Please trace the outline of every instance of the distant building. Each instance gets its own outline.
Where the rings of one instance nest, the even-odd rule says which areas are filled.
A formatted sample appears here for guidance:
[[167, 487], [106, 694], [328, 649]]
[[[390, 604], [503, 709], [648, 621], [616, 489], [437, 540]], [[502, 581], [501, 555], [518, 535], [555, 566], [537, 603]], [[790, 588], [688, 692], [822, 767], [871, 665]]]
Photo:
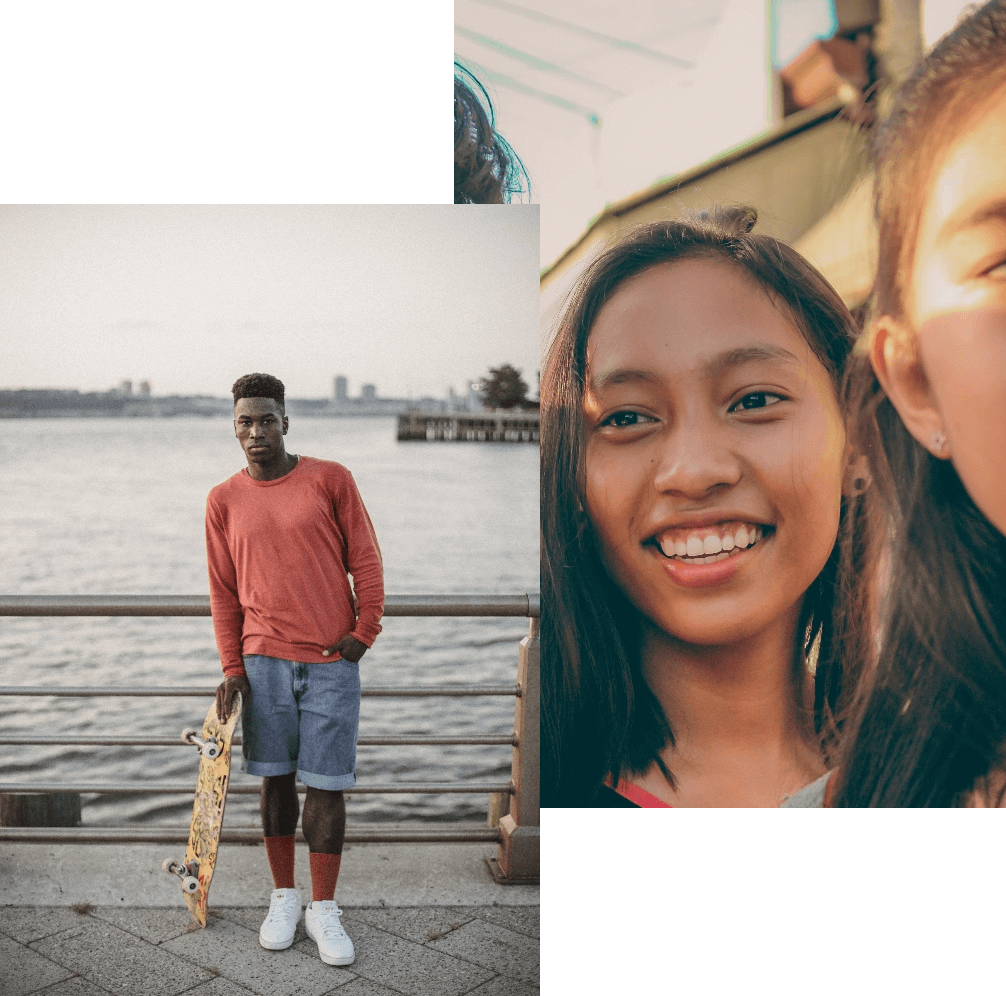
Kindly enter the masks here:
[[[447, 392], [446, 409], [451, 412], [480, 412], [484, 410], [484, 406], [481, 394], [478, 387], [478, 381], [468, 380], [464, 392], [459, 393], [452, 385], [448, 387]], [[421, 404], [427, 399], [420, 399]]]
[[478, 381], [469, 380], [467, 383], [467, 410], [473, 412], [479, 412], [484, 410], [484, 406], [481, 391], [477, 388]]
[[120, 391], [114, 389], [101, 394], [94, 392], [82, 394], [78, 390], [44, 389], [0, 389], [0, 418], [99, 416], [122, 415], [127, 403]]
[[361, 388], [361, 401], [364, 403], [372, 403], [376, 401], [376, 387], [372, 384], [363, 384]]
[[117, 389], [119, 394], [123, 397], [128, 397], [132, 396], [132, 380], [125, 379], [120, 381]]
[[151, 397], [151, 385], [148, 379], [140, 382], [138, 390], [140, 396], [147, 397]]
[[348, 400], [348, 382], [345, 376], [339, 375], [334, 378], [334, 400], [338, 403], [346, 403]]

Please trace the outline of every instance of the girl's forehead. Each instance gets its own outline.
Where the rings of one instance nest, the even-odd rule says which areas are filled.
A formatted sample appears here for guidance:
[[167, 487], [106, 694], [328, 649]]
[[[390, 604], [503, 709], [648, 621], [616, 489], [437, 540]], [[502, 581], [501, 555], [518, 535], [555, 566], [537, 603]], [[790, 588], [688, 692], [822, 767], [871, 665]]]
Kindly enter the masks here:
[[587, 346], [588, 369], [592, 379], [608, 369], [630, 362], [670, 370], [702, 369], [723, 352], [760, 348], [766, 360], [773, 354], [780, 360], [787, 354], [804, 362], [813, 353], [785, 306], [737, 264], [713, 259], [691, 259], [657, 265], [625, 281], [606, 301], [593, 324]]
[[937, 168], [925, 203], [920, 236], [933, 238], [953, 234], [951, 230], [971, 221], [980, 221], [988, 203], [1006, 200], [1006, 88], [1002, 88], [959, 137], [950, 143]]

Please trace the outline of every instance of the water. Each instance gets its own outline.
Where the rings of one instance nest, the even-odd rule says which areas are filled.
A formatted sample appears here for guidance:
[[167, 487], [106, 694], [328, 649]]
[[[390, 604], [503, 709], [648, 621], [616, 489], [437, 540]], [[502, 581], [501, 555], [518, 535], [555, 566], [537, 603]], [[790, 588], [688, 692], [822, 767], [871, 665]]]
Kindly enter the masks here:
[[[208, 490], [245, 465], [227, 419], [108, 419], [6, 420], [0, 423], [0, 563], [4, 564], [0, 590], [9, 594], [206, 594], [204, 507]], [[294, 419], [287, 440], [288, 451], [341, 462], [352, 471], [375, 526], [385, 564], [387, 593], [520, 593], [539, 589], [538, 511], [539, 448], [521, 444], [397, 443], [394, 418]], [[0, 618], [0, 685], [214, 685], [222, 678], [210, 618], [25, 618]], [[528, 628], [521, 619], [391, 618], [360, 666], [364, 684], [511, 683], [515, 677], [518, 643]], [[185, 726], [200, 726], [210, 701], [194, 698], [96, 699], [0, 697], [0, 732], [177, 736]], [[115, 781], [163, 779], [194, 782], [199, 759], [193, 747], [53, 747], [0, 748], [0, 781]], [[507, 697], [363, 699], [360, 734], [510, 733], [513, 727], [513, 700]], [[478, 780], [499, 783], [509, 778], [511, 748], [498, 747], [359, 747], [359, 782]], [[349, 818], [359, 821], [459, 820], [485, 818], [485, 797], [456, 795], [356, 796], [348, 800]], [[85, 824], [185, 824], [192, 799], [174, 796], [84, 796]], [[231, 795], [227, 825], [257, 824], [256, 797]], [[235, 756], [234, 783], [258, 784], [240, 771]]]

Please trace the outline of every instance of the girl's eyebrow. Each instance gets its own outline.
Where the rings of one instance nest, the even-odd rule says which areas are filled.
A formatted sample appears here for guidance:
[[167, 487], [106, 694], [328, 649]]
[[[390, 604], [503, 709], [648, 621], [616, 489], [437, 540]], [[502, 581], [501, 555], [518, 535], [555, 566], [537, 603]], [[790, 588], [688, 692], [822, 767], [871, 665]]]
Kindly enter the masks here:
[[941, 227], [937, 235], [940, 240], [945, 240], [965, 230], [983, 225], [993, 221], [1006, 222], [1006, 199], [997, 199], [974, 210], [956, 214], [947, 219]]
[[[752, 362], [771, 361], [800, 364], [799, 358], [785, 347], [770, 343], [755, 343], [723, 351], [702, 362], [700, 374], [709, 379], [713, 379], [721, 375], [726, 369]], [[590, 390], [596, 392], [615, 385], [633, 381], [656, 382], [660, 380], [655, 372], [643, 369], [617, 368], [610, 371], [604, 372], [591, 379]]]

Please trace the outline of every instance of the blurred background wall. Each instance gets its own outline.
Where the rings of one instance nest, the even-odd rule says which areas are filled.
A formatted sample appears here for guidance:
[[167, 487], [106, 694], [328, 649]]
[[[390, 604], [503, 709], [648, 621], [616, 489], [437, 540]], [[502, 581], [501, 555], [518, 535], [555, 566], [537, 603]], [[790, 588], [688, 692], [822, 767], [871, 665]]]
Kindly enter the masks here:
[[541, 204], [541, 312], [543, 345], [568, 290], [588, 258], [625, 227], [718, 202], [750, 203], [760, 211], [759, 229], [791, 242], [823, 270], [852, 308], [864, 302], [872, 279], [872, 233], [865, 142], [872, 124], [884, 111], [889, 90], [908, 75], [920, 56], [950, 28], [966, 5], [965, 0], [678, 0], [657, 4], [643, 0], [595, 3], [579, 0], [455, 0], [455, 58], [484, 83], [495, 106], [498, 128], [520, 155], [532, 179], [532, 200]]

